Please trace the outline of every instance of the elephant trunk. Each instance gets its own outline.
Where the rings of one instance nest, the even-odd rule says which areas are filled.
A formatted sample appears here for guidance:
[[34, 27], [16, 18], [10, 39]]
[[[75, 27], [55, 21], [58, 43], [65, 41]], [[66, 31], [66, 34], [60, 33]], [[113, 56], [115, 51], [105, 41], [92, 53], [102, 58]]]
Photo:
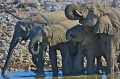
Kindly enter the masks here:
[[71, 32], [69, 28], [66, 33], [66, 38], [67, 40], [71, 40], [73, 36], [74, 37], [73, 33], [72, 35], [72, 30]]
[[5, 64], [2, 72], [2, 74], [3, 76], [7, 68], [11, 57], [15, 47], [20, 40], [19, 38], [15, 38], [13, 37], [11, 42], [9, 50]]
[[30, 53], [33, 54], [38, 54], [40, 49], [40, 44], [42, 41], [42, 36], [39, 32], [32, 40], [31, 39], [28, 47]]
[[65, 14], [68, 19], [73, 20], [78, 20], [82, 18], [82, 13], [79, 12], [80, 6], [75, 4], [70, 4], [66, 6], [65, 10]]

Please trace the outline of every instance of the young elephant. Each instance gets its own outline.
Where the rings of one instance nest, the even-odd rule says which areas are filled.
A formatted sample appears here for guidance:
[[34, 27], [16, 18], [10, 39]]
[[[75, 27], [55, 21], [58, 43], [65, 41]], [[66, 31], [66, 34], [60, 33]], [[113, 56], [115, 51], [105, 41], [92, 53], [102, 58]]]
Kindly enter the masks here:
[[[16, 25], [14, 31], [13, 37], [11, 41], [10, 47], [9, 49], [7, 58], [2, 72], [2, 75], [4, 75], [7, 68], [9, 64], [10, 59], [14, 50], [14, 49], [18, 43], [24, 40], [28, 40], [30, 37], [30, 42], [33, 39], [37, 31], [42, 27], [46, 25], [49, 25], [55, 22], [59, 22], [63, 21], [68, 20], [65, 16], [64, 11], [58, 10], [58, 11], [43, 13], [38, 13], [34, 15], [30, 16], [27, 18], [16, 18], [20, 20], [16, 23]], [[34, 53], [39, 52], [39, 48], [37, 47], [40, 47], [37, 42], [34, 47], [33, 45], [34, 48], [36, 48], [36, 49], [30, 48], [32, 47], [29, 47], [29, 51], [32, 55], [32, 59], [33, 63], [37, 66], [37, 70], [34, 72], [39, 73], [44, 73], [44, 69], [43, 71], [44, 65], [44, 60], [40, 57], [42, 53], [39, 53], [39, 58], [38, 55], [34, 55]], [[13, 15], [16, 17], [18, 16]]]
[[[103, 66], [102, 65], [102, 63], [100, 61], [102, 55], [104, 55], [102, 48], [102, 46], [98, 35], [93, 33], [93, 28], [89, 27], [85, 27], [79, 24], [67, 30], [66, 34], [66, 38], [67, 40], [71, 40], [78, 43], [78, 52], [76, 56], [76, 60], [74, 64], [75, 64], [76, 71], [77, 69], [78, 71], [78, 72], [82, 70], [83, 68], [83, 66], [81, 64], [84, 58], [84, 57], [86, 53], [87, 62], [87, 66], [86, 68], [87, 74], [93, 74], [93, 65], [95, 56], [97, 59], [98, 57], [97, 61], [98, 59], [97, 64], [98, 62], [97, 67]], [[98, 70], [101, 68], [97, 68], [97, 73], [98, 71]]]
[[[41, 29], [40, 33], [41, 33], [43, 38], [42, 40], [42, 44], [40, 45], [49, 45], [49, 54], [52, 66], [52, 69], [53, 75], [58, 75], [57, 59], [57, 55], [56, 50], [60, 50], [62, 57], [62, 69], [63, 75], [68, 75], [69, 73], [69, 67], [68, 65], [69, 61], [68, 63], [69, 59], [68, 61], [69, 57], [69, 52], [73, 52], [77, 53], [77, 47], [76, 46], [78, 45], [72, 45], [74, 46], [69, 45], [67, 45], [73, 41], [70, 41], [66, 40], [65, 34], [66, 34], [67, 29], [71, 28], [71, 27], [76, 25], [77, 23], [78, 25], [78, 21], [74, 21], [68, 20], [69, 21], [65, 21], [53, 24], [49, 26], [45, 26]], [[75, 48], [76, 50], [74, 50]]]

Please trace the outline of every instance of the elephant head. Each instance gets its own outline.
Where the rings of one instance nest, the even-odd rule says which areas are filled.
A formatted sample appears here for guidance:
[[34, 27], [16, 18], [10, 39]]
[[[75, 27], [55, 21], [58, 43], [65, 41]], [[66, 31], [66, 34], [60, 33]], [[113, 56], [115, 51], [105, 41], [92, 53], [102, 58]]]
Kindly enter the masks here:
[[38, 54], [39, 52], [39, 51], [41, 44], [42, 40], [42, 36], [40, 32], [40, 31], [36, 34], [35, 38], [34, 36], [32, 40], [31, 38], [31, 42], [30, 40], [28, 47], [30, 53], [33, 54]]
[[83, 45], [87, 45], [97, 40], [98, 40], [98, 36], [93, 33], [93, 28], [91, 27], [85, 27], [79, 24], [67, 30], [66, 35], [66, 39], [68, 40], [72, 40], [74, 42], [78, 42], [82, 44]]
[[19, 42], [21, 42], [23, 40], [27, 40], [29, 38], [30, 26], [28, 28], [24, 27], [25, 23], [23, 22], [21, 21], [23, 20], [19, 21], [18, 21], [15, 27], [13, 36], [10, 46], [7, 58], [2, 72], [3, 75], [6, 69], [7, 69], [8, 65], [9, 62], [15, 47], [18, 43]]
[[67, 30], [66, 34], [66, 38], [67, 40], [71, 40], [75, 42], [81, 42], [83, 40], [85, 33], [84, 34], [85, 27], [84, 26], [80, 26], [79, 24]]
[[65, 14], [68, 19], [72, 20], [76, 20], [85, 18], [87, 14], [87, 9], [85, 5], [80, 5], [74, 4], [70, 4], [66, 6], [65, 10]]
[[49, 45], [52, 39], [53, 35], [53, 34], [52, 30], [50, 26], [44, 26], [41, 30], [42, 38], [43, 36], [42, 45]]
[[43, 22], [42, 21], [41, 25], [40, 24], [41, 23], [38, 23], [39, 25], [39, 28], [36, 24], [36, 23], [38, 20], [34, 18], [38, 16], [33, 16], [31, 17], [27, 17], [29, 18], [22, 19], [17, 22], [15, 27], [13, 36], [10, 46], [7, 58], [3, 69], [2, 74], [4, 75], [5, 70], [7, 69], [8, 65], [9, 62], [15, 47], [18, 43], [19, 42], [23, 41], [24, 39], [25, 41], [28, 40], [30, 37], [32, 40], [32, 36], [33, 38], [37, 30], [41, 28], [42, 27], [40, 27], [42, 24], [43, 26]]
[[[81, 6], [78, 5], [76, 5], [77, 7], [75, 8], [74, 4], [67, 5], [69, 6], [69, 9], [68, 8], [67, 6], [65, 10], [65, 13], [67, 16], [66, 16], [68, 19], [76, 19], [76, 17], [78, 18], [80, 23], [82, 23], [84, 26], [90, 26], [90, 27], [94, 27], [94, 33], [106, 33], [110, 35], [113, 35], [117, 33], [119, 28], [118, 28], [120, 26], [120, 22], [119, 22], [120, 20], [119, 20], [120, 16], [119, 16], [119, 13], [116, 13], [115, 10], [112, 9], [112, 8], [108, 8], [108, 7], [106, 7], [98, 3], [94, 3], [94, 2], [92, 2], [85, 5], [81, 5]], [[86, 10], [85, 13], [83, 12], [84, 9]], [[85, 6], [86, 8], [82, 8], [83, 6]], [[71, 17], [71, 16], [76, 16], [76, 17]], [[75, 13], [77, 13], [77, 16], [76, 15]], [[70, 6], [70, 5], [73, 5], [73, 6]], [[81, 7], [81, 8], [78, 8], [78, 7]], [[69, 9], [72, 9], [72, 10], [69, 10]], [[70, 15], [70, 12], [72, 15]], [[79, 17], [82, 17], [82, 18], [79, 18]], [[75, 11], [75, 10], [77, 10]], [[82, 6], [82, 7], [81, 7]], [[73, 8], [74, 8], [74, 9]], [[69, 10], [69, 11], [68, 10]], [[78, 16], [78, 17], [77, 17]]]

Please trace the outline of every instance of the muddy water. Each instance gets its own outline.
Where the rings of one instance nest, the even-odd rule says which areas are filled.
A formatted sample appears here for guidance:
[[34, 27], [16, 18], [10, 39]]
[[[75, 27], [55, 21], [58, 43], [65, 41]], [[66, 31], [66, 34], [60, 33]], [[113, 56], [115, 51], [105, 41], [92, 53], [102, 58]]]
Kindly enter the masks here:
[[[52, 77], [52, 72], [50, 71], [45, 71], [46, 76], [44, 77], [43, 77], [39, 75], [34, 74], [34, 72], [30, 71], [20, 70], [18, 71], [9, 71], [5, 72], [5, 76], [1, 76], [0, 74], [0, 79], [120, 79], [120, 74], [108, 75], [88, 75], [74, 76], [62, 76], [62, 72], [60, 70], [59, 73], [60, 75], [56, 77]], [[1, 74], [1, 70], [0, 72]]]

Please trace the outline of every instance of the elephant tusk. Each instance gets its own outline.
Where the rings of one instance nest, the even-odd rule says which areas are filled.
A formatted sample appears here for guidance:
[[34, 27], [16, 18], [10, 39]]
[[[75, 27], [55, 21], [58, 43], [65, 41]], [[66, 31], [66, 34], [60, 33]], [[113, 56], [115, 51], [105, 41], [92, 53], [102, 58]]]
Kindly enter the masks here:
[[89, 22], [92, 22], [90, 19]]
[[80, 16], [83, 16], [82, 13], [81, 13], [77, 10], [74, 11]]

